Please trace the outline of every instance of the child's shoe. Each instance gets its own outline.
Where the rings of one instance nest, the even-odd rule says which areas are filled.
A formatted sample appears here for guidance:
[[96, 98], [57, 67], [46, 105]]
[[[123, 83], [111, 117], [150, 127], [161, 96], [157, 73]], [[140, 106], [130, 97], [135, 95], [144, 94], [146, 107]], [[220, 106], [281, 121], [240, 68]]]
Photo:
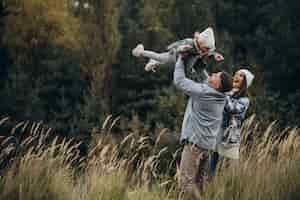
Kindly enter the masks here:
[[144, 48], [143, 44], [140, 44], [136, 46], [132, 51], [132, 55], [136, 57], [140, 57], [144, 50]]
[[156, 72], [155, 68], [156, 69], [159, 65], [159, 62], [153, 59], [148, 60], [150, 61], [145, 65], [145, 71], [151, 71]]

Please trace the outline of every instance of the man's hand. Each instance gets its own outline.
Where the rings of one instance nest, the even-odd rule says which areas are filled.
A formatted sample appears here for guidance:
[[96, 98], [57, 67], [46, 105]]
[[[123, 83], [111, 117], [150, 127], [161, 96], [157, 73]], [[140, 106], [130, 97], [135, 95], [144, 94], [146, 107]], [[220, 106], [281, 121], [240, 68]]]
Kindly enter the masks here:
[[182, 45], [177, 48], [177, 50], [179, 53], [183, 53], [188, 51], [193, 48], [193, 46], [188, 44], [186, 45]]

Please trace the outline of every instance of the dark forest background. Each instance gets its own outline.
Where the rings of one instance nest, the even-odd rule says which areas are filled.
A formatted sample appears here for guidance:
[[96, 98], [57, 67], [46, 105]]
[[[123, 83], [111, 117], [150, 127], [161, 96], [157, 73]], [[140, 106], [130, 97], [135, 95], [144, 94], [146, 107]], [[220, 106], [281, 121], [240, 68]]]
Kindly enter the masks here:
[[139, 43], [143, 43], [146, 48], [158, 51], [164, 51], [167, 45], [174, 41], [193, 36], [193, 32], [203, 30], [209, 26], [214, 27], [218, 51], [224, 54], [226, 60], [221, 63], [209, 62], [211, 71], [225, 69], [232, 73], [242, 66], [249, 66], [256, 76], [250, 91], [251, 107], [248, 114], [254, 113], [264, 122], [278, 120], [282, 125], [289, 126], [299, 125], [300, 115], [300, 77], [300, 66], [299, 62], [300, 48], [300, 2], [296, 0], [209, 0], [82, 0], [78, 1], [56, 0], [0, 0], [0, 116], [9, 116], [16, 120], [24, 120], [43, 121], [59, 133], [69, 136], [88, 137], [91, 131], [99, 128], [108, 114], [121, 118], [120, 128], [125, 127], [129, 121], [139, 121], [145, 129], [151, 130], [162, 127], [179, 130], [183, 116], [186, 98], [176, 91], [172, 84], [173, 66], [164, 66], [156, 73], [144, 72], [145, 59], [137, 59], [131, 55], [131, 50]]

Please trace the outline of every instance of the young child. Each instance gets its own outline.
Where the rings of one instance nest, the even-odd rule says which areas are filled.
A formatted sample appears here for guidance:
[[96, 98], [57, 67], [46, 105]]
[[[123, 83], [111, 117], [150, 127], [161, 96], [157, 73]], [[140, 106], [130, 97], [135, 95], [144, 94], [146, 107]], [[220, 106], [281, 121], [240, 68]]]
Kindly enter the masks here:
[[209, 56], [214, 56], [215, 60], [220, 61], [224, 60], [223, 56], [215, 51], [215, 39], [212, 27], [210, 27], [201, 32], [201, 33], [195, 31], [194, 38], [188, 38], [183, 40], [177, 41], [173, 43], [167, 47], [168, 52], [158, 53], [151, 51], [145, 50], [142, 44], [137, 45], [137, 47], [132, 50], [132, 54], [137, 57], [144, 57], [149, 58], [149, 62], [146, 64], [145, 69], [147, 71], [154, 71], [159, 66], [163, 64], [172, 63], [176, 63], [177, 58], [179, 54], [183, 55], [184, 59], [184, 63], [188, 74], [191, 73], [195, 73], [200, 70], [207, 75], [205, 68], [207, 63], [204, 61], [204, 57]]

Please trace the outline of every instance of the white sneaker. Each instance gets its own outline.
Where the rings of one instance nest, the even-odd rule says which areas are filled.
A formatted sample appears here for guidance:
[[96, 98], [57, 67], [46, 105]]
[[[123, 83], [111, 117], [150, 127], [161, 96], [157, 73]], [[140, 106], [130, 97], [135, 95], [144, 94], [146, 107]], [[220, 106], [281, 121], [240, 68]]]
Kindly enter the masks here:
[[144, 51], [144, 47], [143, 44], [140, 44], [136, 46], [132, 51], [132, 55], [136, 57], [140, 57], [143, 51]]
[[153, 59], [148, 60], [150, 61], [145, 65], [145, 71], [151, 71], [156, 72], [156, 70], [155, 69], [159, 66], [160, 62]]

